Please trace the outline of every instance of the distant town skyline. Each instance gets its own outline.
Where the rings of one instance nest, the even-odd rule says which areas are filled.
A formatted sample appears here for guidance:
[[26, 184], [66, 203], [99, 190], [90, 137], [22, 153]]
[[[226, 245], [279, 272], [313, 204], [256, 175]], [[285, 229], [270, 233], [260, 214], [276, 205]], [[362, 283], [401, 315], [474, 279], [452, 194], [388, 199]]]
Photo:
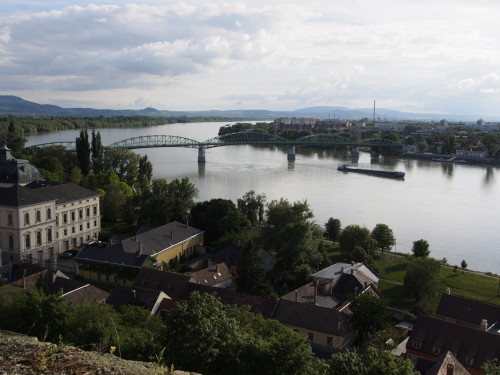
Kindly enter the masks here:
[[487, 116], [500, 116], [500, 26], [497, 21], [500, 10], [500, 3], [484, 0], [382, 1], [354, 0], [300, 2], [295, 0], [212, 2], [145, 0], [141, 1], [25, 0], [2, 0], [0, 17], [0, 95], [15, 95], [34, 102], [62, 106], [119, 109], [138, 109], [148, 107], [176, 111], [245, 109], [290, 110], [314, 106], [343, 106], [351, 108], [370, 108], [376, 98], [377, 107], [410, 112]]

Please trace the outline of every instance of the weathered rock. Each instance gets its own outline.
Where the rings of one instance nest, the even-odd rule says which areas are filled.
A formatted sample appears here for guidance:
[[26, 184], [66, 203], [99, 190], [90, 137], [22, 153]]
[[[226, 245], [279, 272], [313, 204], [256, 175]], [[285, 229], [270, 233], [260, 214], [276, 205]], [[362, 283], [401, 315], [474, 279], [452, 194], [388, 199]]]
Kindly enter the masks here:
[[130, 361], [119, 358], [114, 355], [83, 351], [77, 348], [68, 346], [61, 346], [49, 343], [40, 342], [35, 338], [7, 331], [0, 331], [0, 375], [64, 375], [68, 374], [75, 375], [149, 375], [160, 375], [167, 374], [182, 375], [195, 374], [179, 371], [175, 371], [171, 373], [166, 369], [160, 368], [153, 363]]

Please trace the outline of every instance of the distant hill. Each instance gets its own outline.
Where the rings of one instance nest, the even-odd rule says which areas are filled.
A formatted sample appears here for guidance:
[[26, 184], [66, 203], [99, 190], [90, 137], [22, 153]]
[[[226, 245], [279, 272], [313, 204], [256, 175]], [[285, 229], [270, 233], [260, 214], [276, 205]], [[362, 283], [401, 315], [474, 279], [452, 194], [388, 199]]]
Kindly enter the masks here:
[[[363, 118], [372, 119], [373, 115], [373, 108], [352, 109], [338, 106], [317, 106], [288, 111], [248, 110], [215, 110], [193, 111], [176, 111], [160, 110], [150, 107], [139, 110], [118, 110], [83, 108], [64, 108], [53, 105], [43, 105], [25, 100], [16, 96], [0, 95], [0, 115], [50, 116], [84, 116], [88, 117], [101, 116], [109, 117], [114, 116], [186, 117], [205, 117], [224, 118], [236, 120], [271, 120], [281, 117], [313, 117], [317, 119], [333, 119], [358, 120]], [[417, 120], [426, 121], [432, 120], [437, 121], [444, 119], [456, 121], [477, 121], [482, 116], [460, 116], [437, 114], [410, 113], [381, 108], [376, 110], [376, 116], [379, 121]], [[484, 121], [494, 121], [499, 119], [483, 116]]]

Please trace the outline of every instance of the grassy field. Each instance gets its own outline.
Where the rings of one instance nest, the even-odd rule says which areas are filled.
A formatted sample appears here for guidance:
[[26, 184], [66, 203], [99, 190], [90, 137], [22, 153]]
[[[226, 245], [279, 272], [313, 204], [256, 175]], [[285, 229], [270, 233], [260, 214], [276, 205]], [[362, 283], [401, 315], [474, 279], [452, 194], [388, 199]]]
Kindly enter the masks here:
[[[456, 271], [451, 267], [443, 266], [440, 271], [439, 294], [430, 300], [428, 304], [430, 311], [435, 312], [439, 302], [441, 294], [449, 287], [452, 294], [469, 298], [481, 301], [488, 303], [500, 305], [499, 286], [499, 278], [486, 275], [481, 273], [465, 271], [459, 269]], [[386, 298], [391, 307], [412, 311], [415, 301], [407, 297], [403, 287], [403, 283], [408, 261], [405, 256], [393, 254], [386, 254], [382, 255], [378, 255], [375, 261], [375, 265], [378, 270], [379, 282], [379, 289], [383, 297]], [[344, 261], [337, 247], [330, 244], [327, 248], [329, 256], [332, 263]]]

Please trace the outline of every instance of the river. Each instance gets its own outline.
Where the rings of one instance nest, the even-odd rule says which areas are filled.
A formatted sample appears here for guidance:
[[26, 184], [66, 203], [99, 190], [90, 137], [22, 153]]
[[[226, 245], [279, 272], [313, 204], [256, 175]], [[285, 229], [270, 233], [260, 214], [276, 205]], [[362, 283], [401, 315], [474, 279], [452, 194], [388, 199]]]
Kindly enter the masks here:
[[[322, 226], [331, 217], [340, 219], [343, 227], [352, 224], [364, 225], [371, 230], [378, 223], [384, 223], [393, 229], [397, 242], [394, 250], [410, 253], [413, 241], [425, 238], [430, 244], [431, 256], [438, 259], [446, 258], [449, 264], [459, 264], [464, 259], [468, 264], [468, 268], [500, 274], [500, 230], [500, 184], [499, 180], [500, 168], [492, 166], [461, 165], [383, 156], [373, 159], [367, 152], [352, 160], [347, 152], [298, 148], [295, 162], [287, 161], [287, 149], [244, 145], [220, 147], [206, 150], [206, 164], [197, 164], [197, 149], [179, 148], [136, 149], [140, 155], [147, 154], [154, 167], [154, 177], [170, 180], [187, 176], [199, 189], [198, 201], [221, 197], [235, 201], [250, 190], [266, 194], [267, 201], [284, 198], [290, 201], [306, 200], [314, 213], [316, 222]], [[115, 129], [99, 129], [104, 146], [120, 140], [145, 135], [174, 135], [204, 141], [216, 136], [219, 128], [227, 123], [190, 123], [186, 124], [171, 124], [147, 128]], [[342, 163], [354, 165], [364, 168], [377, 168], [407, 172], [404, 180], [390, 179], [360, 174], [339, 172], [336, 167]], [[76, 129], [28, 136], [27, 146], [47, 142], [74, 141], [79, 133]]]

